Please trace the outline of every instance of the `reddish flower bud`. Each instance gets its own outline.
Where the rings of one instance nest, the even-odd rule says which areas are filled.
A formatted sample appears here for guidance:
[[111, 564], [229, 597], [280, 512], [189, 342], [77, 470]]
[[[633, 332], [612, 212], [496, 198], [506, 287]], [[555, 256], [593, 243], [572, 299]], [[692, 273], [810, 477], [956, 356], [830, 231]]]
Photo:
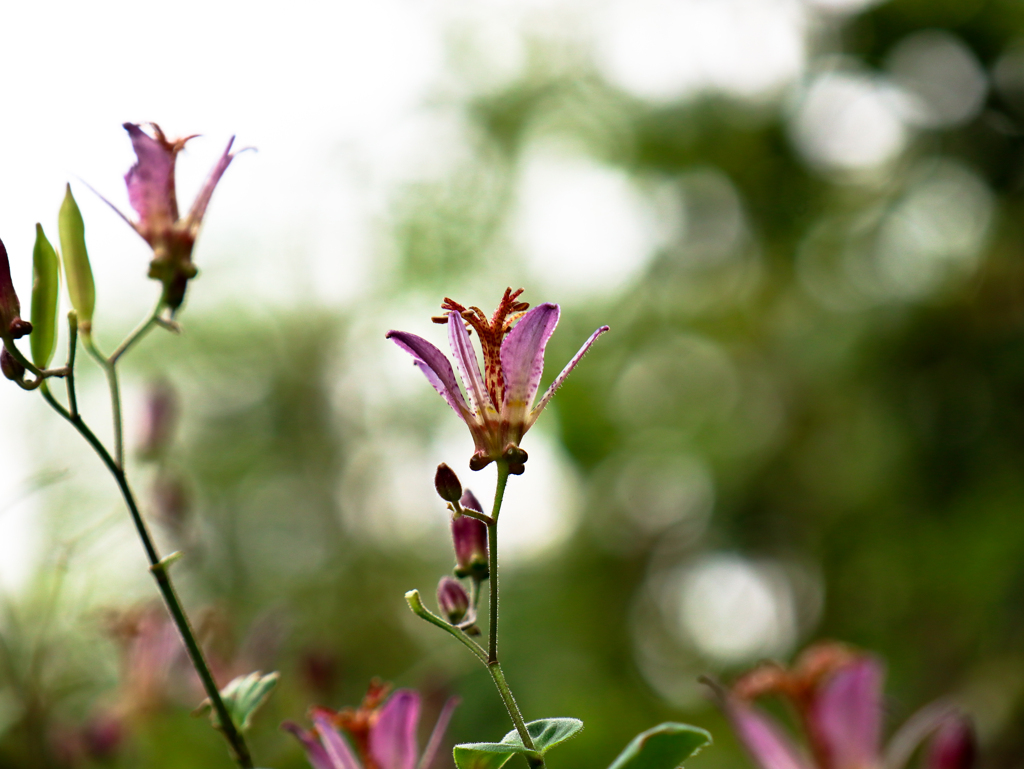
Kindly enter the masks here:
[[23, 365], [15, 359], [5, 346], [0, 352], [0, 370], [6, 378], [12, 381], [23, 381], [25, 373], [25, 369]]
[[964, 716], [950, 717], [939, 727], [931, 741], [924, 766], [928, 769], [972, 769], [976, 762], [977, 746], [971, 721]]
[[[452, 518], [452, 535], [456, 558], [455, 574], [460, 577], [472, 576], [477, 579], [486, 579], [489, 575], [488, 546], [488, 536], [487, 525], [481, 521], [461, 514]], [[482, 513], [482, 507], [473, 494], [467, 490], [463, 495], [461, 502], [462, 507]]]
[[4, 244], [0, 240], [0, 335], [14, 339], [24, 336], [31, 332], [32, 327], [30, 323], [20, 318], [20, 302], [13, 285], [7, 252]]
[[446, 463], [441, 463], [438, 467], [435, 476], [434, 482], [438, 495], [445, 501], [454, 503], [458, 501], [462, 495], [462, 489], [461, 484], [457, 476], [451, 468]]
[[437, 599], [440, 612], [452, 625], [456, 625], [463, 621], [468, 613], [470, 604], [468, 594], [458, 580], [450, 576], [443, 576], [439, 583], [437, 590]]

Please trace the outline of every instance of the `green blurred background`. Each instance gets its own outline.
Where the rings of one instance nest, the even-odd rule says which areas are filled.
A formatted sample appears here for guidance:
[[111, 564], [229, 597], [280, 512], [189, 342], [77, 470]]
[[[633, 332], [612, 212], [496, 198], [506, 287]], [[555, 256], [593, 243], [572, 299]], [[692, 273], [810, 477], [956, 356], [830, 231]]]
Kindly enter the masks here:
[[[807, 65], [795, 83], [750, 92], [636, 93], [608, 75], [594, 46], [528, 29], [525, 65], [499, 87], [474, 80], [477, 56], [456, 33], [449, 40], [452, 85], [438, 99], [464, 122], [466, 143], [427, 178], [391, 188], [375, 237], [379, 281], [343, 308], [256, 306], [239, 296], [184, 312], [185, 336], [153, 336], [126, 363], [130, 436], [143, 415], [148, 382], [168, 381], [178, 394], [182, 421], [166, 459], [132, 466], [164, 547], [185, 551], [175, 571], [224, 676], [259, 668], [283, 673], [279, 689], [256, 719], [251, 742], [261, 765], [283, 769], [307, 766], [296, 744], [276, 727], [314, 705], [356, 705], [373, 675], [425, 692], [428, 722], [451, 692], [463, 698], [449, 733], [453, 741], [498, 739], [510, 726], [486, 673], [452, 640], [411, 617], [401, 596], [415, 586], [428, 595], [452, 563], [444, 506], [432, 491], [433, 467], [445, 460], [483, 500], [493, 493], [493, 472], [469, 472], [469, 433], [383, 334], [396, 327], [444, 342], [430, 318], [446, 295], [491, 311], [506, 285], [525, 286], [524, 300], [562, 302], [563, 317], [549, 348], [545, 385], [597, 325], [611, 325], [523, 443], [531, 455], [525, 476], [513, 479], [503, 516], [509, 547], [503, 558], [502, 649], [507, 675], [526, 717], [579, 716], [587, 730], [550, 757], [555, 769], [604, 767], [635, 733], [666, 719], [710, 728], [717, 743], [690, 763], [696, 769], [750, 766], [695, 679], [704, 672], [728, 679], [766, 656], [784, 659], [815, 638], [836, 638], [875, 652], [887, 661], [890, 728], [934, 697], [950, 695], [977, 719], [984, 767], [1018, 767], [1024, 754], [1024, 238], [1020, 225], [1024, 174], [1024, 6], [1012, 0], [895, 0], [846, 12], [821, 6], [807, 17]], [[145, 608], [155, 595], [111, 480], [66, 426], [33, 402], [32, 490], [45, 500], [44, 557], [24, 588], [7, 596], [0, 618], [0, 766], [227, 767], [218, 736], [188, 713], [200, 697], [176, 667], [158, 671]], [[639, 233], [611, 230], [601, 191], [636, 206]], [[84, 401], [92, 422], [105, 426], [105, 393], [94, 371]], [[647, 3], [639, 41], [672, 6]], [[544, 234], [575, 222], [592, 240]], [[766, 4], [765, 25], [789, 6]], [[559, 250], [595, 247], [561, 263]]]

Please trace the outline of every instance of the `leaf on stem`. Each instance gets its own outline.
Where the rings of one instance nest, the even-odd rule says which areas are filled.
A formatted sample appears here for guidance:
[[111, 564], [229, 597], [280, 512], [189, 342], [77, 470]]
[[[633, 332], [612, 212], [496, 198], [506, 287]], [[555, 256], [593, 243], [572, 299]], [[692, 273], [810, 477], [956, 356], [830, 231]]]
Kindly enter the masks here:
[[29, 336], [33, 363], [41, 369], [45, 369], [52, 358], [55, 349], [59, 276], [58, 256], [43, 232], [41, 225], [36, 223], [36, 239], [33, 251], [33, 279], [31, 309], [31, 321], [34, 332]]
[[[219, 691], [230, 716], [239, 731], [244, 731], [249, 728], [252, 716], [266, 700], [277, 683], [280, 675], [277, 671], [264, 676], [260, 670], [247, 675], [237, 677]], [[196, 716], [208, 711], [214, 727], [220, 729], [220, 724], [216, 711], [212, 708], [212, 704], [208, 698], [197, 709]]]
[[609, 769], [679, 769], [684, 762], [712, 742], [711, 735], [705, 730], [685, 724], [666, 722], [647, 730], [635, 737], [610, 766]]
[[532, 751], [524, 747], [518, 731], [514, 729], [506, 734], [500, 743], [471, 743], [456, 745], [454, 749], [454, 760], [458, 769], [499, 769], [513, 756], [519, 754], [527, 756], [542, 756], [551, 748], [578, 734], [584, 728], [581, 720], [573, 718], [550, 718], [529, 722], [526, 726], [536, 749]]
[[71, 303], [77, 313], [83, 332], [88, 330], [92, 320], [95, 303], [95, 288], [84, 236], [84, 221], [68, 184], [65, 198], [60, 209], [58, 222], [60, 239], [68, 291]]

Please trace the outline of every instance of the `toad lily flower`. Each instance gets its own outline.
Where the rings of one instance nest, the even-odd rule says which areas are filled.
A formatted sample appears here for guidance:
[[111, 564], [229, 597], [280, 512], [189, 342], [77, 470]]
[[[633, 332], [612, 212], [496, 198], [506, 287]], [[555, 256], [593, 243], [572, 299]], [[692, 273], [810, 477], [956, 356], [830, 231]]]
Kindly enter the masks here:
[[[968, 718], [947, 703], [933, 703], [912, 716], [882, 751], [883, 691], [884, 668], [878, 659], [833, 643], [822, 643], [807, 649], [790, 671], [770, 662], [743, 675], [729, 692], [715, 687], [719, 702], [741, 742], [760, 769], [902, 769], [925, 738], [932, 741], [922, 769], [971, 769], [974, 760], [973, 735]], [[780, 694], [794, 705], [805, 735], [810, 757], [788, 738], [771, 717], [753, 706], [754, 698], [769, 694]]]
[[[603, 326], [595, 331], [549, 387], [537, 405], [533, 405], [543, 371], [545, 347], [559, 320], [560, 308], [557, 304], [544, 303], [527, 312], [529, 305], [517, 300], [522, 291], [507, 289], [497, 309], [489, 320], [478, 307], [467, 308], [447, 298], [441, 306], [447, 313], [433, 320], [448, 325], [449, 342], [467, 394], [463, 397], [451, 364], [439, 349], [419, 336], [403, 331], [389, 331], [386, 336], [411, 355], [430, 383], [469, 427], [477, 449], [470, 460], [470, 468], [477, 471], [495, 460], [506, 460], [511, 474], [522, 474], [527, 455], [519, 446], [522, 437], [533, 424], [550, 399], [592, 344], [609, 327]], [[466, 324], [476, 331], [481, 344], [484, 364], [482, 375]]]
[[[374, 681], [360, 708], [334, 712], [324, 708], [315, 708], [312, 712], [313, 730], [305, 730], [291, 722], [282, 723], [282, 728], [294, 734], [301, 742], [313, 769], [428, 769], [436, 755], [451, 715], [458, 702], [457, 698], [450, 698], [445, 704], [422, 755], [418, 753], [416, 734], [420, 715], [420, 695], [413, 690], [399, 689], [381, 706], [390, 687]], [[341, 731], [348, 734], [352, 741], [351, 745]]]
[[176, 156], [194, 136], [169, 141], [157, 124], [151, 124], [154, 136], [145, 133], [138, 124], [126, 123], [122, 126], [129, 132], [137, 160], [125, 176], [130, 204], [139, 217], [137, 222], [131, 220], [107, 201], [151, 247], [154, 253], [148, 276], [164, 283], [164, 302], [174, 311], [182, 304], [188, 281], [198, 273], [192, 262], [192, 252], [204, 215], [216, 186], [236, 153], [231, 152], [234, 136], [212, 170], [185, 218], [179, 218], [175, 181]]

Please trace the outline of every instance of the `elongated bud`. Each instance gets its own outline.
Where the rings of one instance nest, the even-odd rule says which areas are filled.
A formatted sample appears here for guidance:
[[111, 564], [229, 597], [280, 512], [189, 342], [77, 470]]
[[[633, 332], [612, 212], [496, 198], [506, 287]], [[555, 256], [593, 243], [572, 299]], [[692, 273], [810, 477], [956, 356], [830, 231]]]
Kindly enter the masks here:
[[179, 408], [177, 395], [172, 385], [166, 381], [158, 381], [151, 385], [146, 395], [144, 414], [138, 448], [139, 456], [144, 459], [157, 459], [165, 453], [173, 438], [178, 419]]
[[71, 303], [76, 311], [82, 333], [89, 333], [95, 305], [95, 288], [84, 236], [84, 221], [68, 184], [65, 197], [59, 212], [58, 226], [68, 292]]
[[17, 339], [31, 332], [32, 328], [31, 324], [20, 318], [20, 302], [13, 285], [7, 252], [5, 247], [0, 240], [0, 336], [6, 336], [12, 339]]
[[976, 763], [977, 747], [973, 728], [969, 719], [963, 716], [949, 718], [940, 726], [931, 741], [924, 766], [928, 769], [972, 769]]
[[434, 478], [435, 487], [439, 496], [445, 501], [454, 503], [458, 501], [462, 495], [462, 489], [460, 481], [452, 469], [446, 463], [441, 463], [438, 467]]
[[33, 331], [30, 339], [31, 345], [32, 361], [38, 368], [46, 368], [49, 364], [54, 352], [56, 337], [59, 273], [58, 256], [43, 232], [41, 225], [36, 223], [36, 239], [33, 251], [33, 276], [31, 316]]
[[439, 583], [437, 590], [437, 599], [440, 612], [452, 625], [456, 625], [464, 620], [469, 610], [469, 596], [459, 581], [451, 576], [443, 576]]
[[[452, 517], [452, 536], [456, 557], [455, 574], [460, 577], [472, 576], [476, 579], [486, 579], [489, 575], [488, 550], [488, 533], [486, 524], [476, 519], [464, 515]], [[482, 512], [482, 507], [471, 491], [465, 490], [461, 500], [462, 507]]]
[[5, 346], [0, 352], [0, 370], [6, 378], [12, 381], [23, 381], [25, 373], [25, 369], [23, 365], [15, 359]]

